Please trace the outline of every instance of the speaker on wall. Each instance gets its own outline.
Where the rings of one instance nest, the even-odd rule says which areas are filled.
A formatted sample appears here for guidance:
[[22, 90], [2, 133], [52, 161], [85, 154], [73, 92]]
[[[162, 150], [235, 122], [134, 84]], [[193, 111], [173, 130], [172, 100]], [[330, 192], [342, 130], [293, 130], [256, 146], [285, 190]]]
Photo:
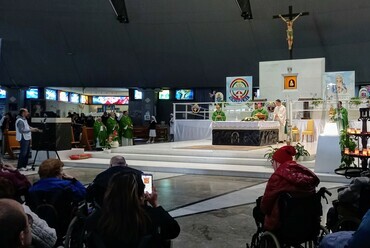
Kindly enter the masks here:
[[128, 17], [127, 10], [125, 2], [125, 0], [109, 0], [115, 13], [117, 17], [117, 20], [122, 23], [129, 23], [129, 19]]
[[250, 2], [250, 0], [236, 0], [237, 4], [239, 7], [241, 11], [241, 16], [245, 19], [243, 20], [250, 19], [248, 20], [253, 19], [251, 7]]

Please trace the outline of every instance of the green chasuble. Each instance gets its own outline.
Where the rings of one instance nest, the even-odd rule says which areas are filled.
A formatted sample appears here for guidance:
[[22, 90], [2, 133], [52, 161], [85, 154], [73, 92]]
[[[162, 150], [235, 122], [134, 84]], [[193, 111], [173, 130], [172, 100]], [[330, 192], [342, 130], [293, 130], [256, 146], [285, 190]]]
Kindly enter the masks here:
[[[224, 121], [226, 120], [226, 116], [224, 112], [223, 111], [219, 111], [215, 110], [217, 111], [213, 112], [212, 119], [214, 121]], [[219, 116], [221, 117], [218, 117]]]
[[348, 127], [348, 111], [344, 108], [343, 107], [337, 110], [338, 112], [337, 119], [336, 119], [338, 122], [339, 128], [340, 130], [344, 129]]
[[106, 141], [108, 137], [107, 134], [107, 129], [103, 123], [99, 121], [95, 121], [94, 124], [94, 128], [93, 126], [94, 132], [94, 139], [96, 140], [98, 139], [100, 147], [101, 146], [105, 146]]
[[115, 130], [119, 131], [118, 125], [117, 121], [113, 118], [109, 117], [107, 121], [107, 134], [109, 137], [112, 133], [113, 135], [113, 130]]
[[263, 109], [256, 109], [251, 113], [251, 117], [253, 117], [258, 113], [264, 114], [266, 116], [266, 120], [268, 118], [268, 114], [267, 110]]
[[132, 139], [133, 137], [133, 126], [132, 119], [128, 116], [123, 115], [119, 122], [120, 132], [120, 136], [125, 138]]

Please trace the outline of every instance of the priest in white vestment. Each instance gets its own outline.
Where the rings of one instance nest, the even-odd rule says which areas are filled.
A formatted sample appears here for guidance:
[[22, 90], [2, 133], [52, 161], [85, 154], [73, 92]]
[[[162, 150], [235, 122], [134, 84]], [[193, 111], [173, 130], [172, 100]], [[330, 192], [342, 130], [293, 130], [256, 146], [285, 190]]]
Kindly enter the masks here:
[[285, 129], [286, 121], [286, 110], [285, 106], [283, 106], [280, 99], [277, 99], [275, 102], [276, 108], [275, 106], [274, 112], [274, 116], [273, 120], [276, 121], [278, 121], [280, 123], [279, 134], [279, 142], [284, 142], [286, 139]]

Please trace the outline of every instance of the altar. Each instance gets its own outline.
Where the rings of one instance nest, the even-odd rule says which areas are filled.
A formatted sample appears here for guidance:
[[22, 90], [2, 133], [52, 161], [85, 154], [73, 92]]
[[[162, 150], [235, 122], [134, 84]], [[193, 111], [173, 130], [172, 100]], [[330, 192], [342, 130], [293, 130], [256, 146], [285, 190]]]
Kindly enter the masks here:
[[212, 145], [224, 145], [259, 146], [271, 145], [278, 142], [279, 126], [280, 128], [279, 122], [275, 121], [220, 121], [218, 122], [212, 122]]

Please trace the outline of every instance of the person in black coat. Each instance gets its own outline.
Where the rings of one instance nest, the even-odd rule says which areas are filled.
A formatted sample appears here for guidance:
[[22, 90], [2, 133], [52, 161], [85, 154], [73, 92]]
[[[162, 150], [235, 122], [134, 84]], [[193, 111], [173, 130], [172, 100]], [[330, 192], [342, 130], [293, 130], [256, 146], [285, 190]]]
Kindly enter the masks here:
[[89, 247], [121, 248], [148, 247], [158, 248], [163, 247], [167, 240], [176, 238], [180, 232], [180, 227], [175, 219], [170, 216], [158, 203], [157, 193], [154, 187], [152, 194], [144, 193], [144, 185], [140, 176], [135, 173], [128, 173], [122, 172], [114, 175], [111, 179], [105, 195], [102, 208], [95, 211], [87, 220], [87, 225], [89, 234]]
[[102, 206], [103, 202], [104, 195], [108, 186], [109, 181], [113, 175], [120, 172], [125, 173], [135, 173], [140, 176], [143, 172], [135, 169], [128, 166], [124, 157], [118, 155], [111, 158], [110, 163], [110, 167], [106, 170], [97, 175], [96, 177], [87, 189], [87, 199], [89, 202], [93, 202], [99, 206]]

